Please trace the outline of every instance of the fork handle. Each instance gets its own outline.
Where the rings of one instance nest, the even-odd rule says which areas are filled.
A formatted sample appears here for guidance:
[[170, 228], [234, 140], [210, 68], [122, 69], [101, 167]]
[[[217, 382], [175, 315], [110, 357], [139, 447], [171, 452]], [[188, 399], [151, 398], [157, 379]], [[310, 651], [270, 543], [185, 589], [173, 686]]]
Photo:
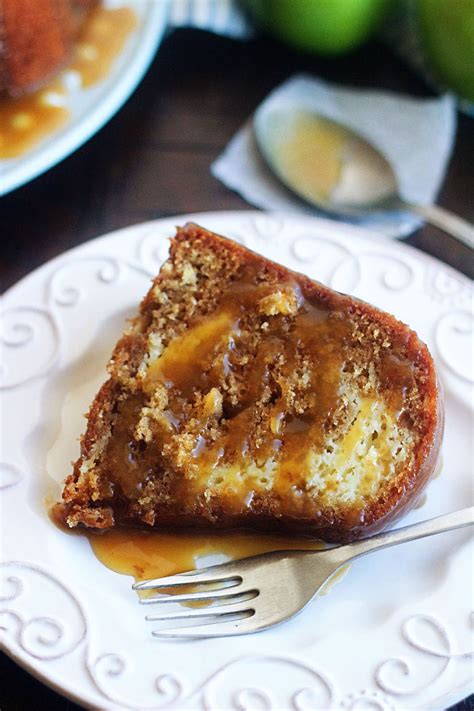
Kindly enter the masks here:
[[340, 564], [359, 557], [376, 550], [392, 546], [468, 526], [474, 524], [474, 507], [470, 507], [398, 529], [385, 532], [376, 535], [338, 548], [333, 551], [341, 558]]

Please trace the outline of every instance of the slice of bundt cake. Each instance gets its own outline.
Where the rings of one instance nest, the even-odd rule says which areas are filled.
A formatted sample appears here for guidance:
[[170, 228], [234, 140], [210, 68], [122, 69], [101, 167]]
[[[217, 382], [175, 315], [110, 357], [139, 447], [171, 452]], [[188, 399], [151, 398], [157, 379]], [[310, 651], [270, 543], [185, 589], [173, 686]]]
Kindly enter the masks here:
[[429, 352], [417, 335], [390, 315], [278, 265], [225, 238], [191, 224], [177, 230], [170, 253], [131, 326], [118, 343], [108, 366], [110, 377], [92, 403], [79, 458], [64, 485], [63, 502], [56, 507], [56, 516], [69, 527], [83, 526], [98, 529], [130, 524], [151, 527], [243, 527], [297, 531], [332, 541], [348, 541], [383, 528], [413, 504], [435, 467], [442, 431], [442, 410], [435, 371]]
[[0, 0], [0, 95], [4, 93], [16, 96], [39, 87], [64, 65], [69, 57], [75, 38], [89, 8], [96, 4], [98, 0]]

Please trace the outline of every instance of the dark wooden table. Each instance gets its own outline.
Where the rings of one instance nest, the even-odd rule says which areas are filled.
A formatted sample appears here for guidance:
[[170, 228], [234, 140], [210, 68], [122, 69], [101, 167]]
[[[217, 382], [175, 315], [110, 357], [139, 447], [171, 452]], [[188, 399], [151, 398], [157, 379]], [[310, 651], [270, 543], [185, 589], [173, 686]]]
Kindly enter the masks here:
[[[349, 57], [329, 61], [302, 56], [264, 38], [242, 43], [191, 30], [179, 30], [166, 37], [145, 79], [118, 115], [82, 148], [54, 169], [3, 199], [0, 205], [0, 222], [3, 236], [0, 265], [2, 289], [7, 288], [33, 269], [66, 250], [111, 230], [157, 217], [196, 211], [230, 209], [248, 209], [249, 205], [210, 176], [209, 167], [238, 128], [271, 89], [297, 71], [308, 71], [332, 81], [367, 87], [383, 87], [422, 96], [430, 93], [424, 82], [382, 46], [374, 42]], [[460, 114], [455, 149], [438, 202], [474, 222], [474, 120]], [[0, 665], [1, 710], [6, 711], [46, 708], [50, 710], [79, 708], [42, 685], [4, 656]], [[434, 228], [425, 227], [407, 240], [414, 246], [432, 254], [472, 277], [474, 271], [472, 256], [467, 248]], [[456, 707], [457, 711], [473, 711], [474, 701], [472, 697]]]

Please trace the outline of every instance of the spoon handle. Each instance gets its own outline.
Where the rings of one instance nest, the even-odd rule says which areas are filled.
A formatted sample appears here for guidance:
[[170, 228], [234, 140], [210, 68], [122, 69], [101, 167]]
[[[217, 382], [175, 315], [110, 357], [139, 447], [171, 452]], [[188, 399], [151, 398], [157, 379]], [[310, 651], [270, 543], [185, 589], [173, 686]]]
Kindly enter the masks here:
[[448, 233], [472, 249], [474, 248], [474, 225], [443, 208], [437, 205], [424, 205], [407, 203], [406, 206], [409, 210], [415, 213], [431, 224], [439, 228]]

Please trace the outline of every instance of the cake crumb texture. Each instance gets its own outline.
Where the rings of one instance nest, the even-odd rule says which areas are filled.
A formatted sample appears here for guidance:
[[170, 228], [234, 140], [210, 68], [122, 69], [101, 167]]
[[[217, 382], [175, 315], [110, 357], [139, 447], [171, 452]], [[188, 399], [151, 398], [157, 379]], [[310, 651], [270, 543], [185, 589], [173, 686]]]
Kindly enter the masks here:
[[178, 229], [167, 260], [142, 303], [138, 315], [118, 343], [108, 364], [109, 378], [92, 403], [80, 455], [64, 485], [63, 502], [56, 507], [56, 514], [68, 527], [85, 526], [96, 530], [131, 524], [149, 527], [245, 527], [299, 532], [338, 542], [348, 541], [381, 529], [413, 504], [435, 467], [442, 431], [443, 415], [433, 362], [426, 347], [413, 332], [390, 315], [293, 272], [195, 224]]

